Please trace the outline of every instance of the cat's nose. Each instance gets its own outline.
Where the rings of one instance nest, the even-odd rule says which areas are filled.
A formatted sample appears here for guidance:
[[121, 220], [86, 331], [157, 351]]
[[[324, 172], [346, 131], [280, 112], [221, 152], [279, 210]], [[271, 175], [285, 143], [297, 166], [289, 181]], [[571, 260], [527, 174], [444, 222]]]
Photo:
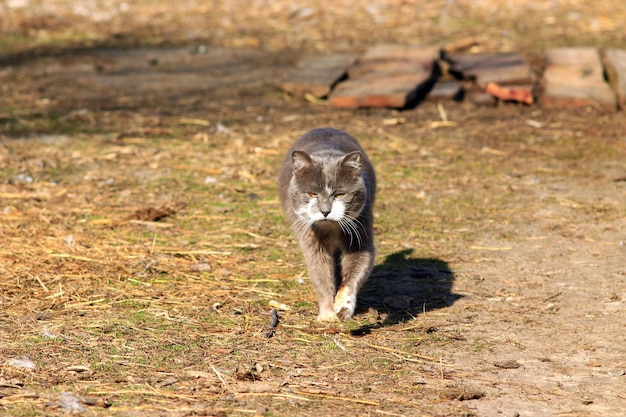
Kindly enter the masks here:
[[332, 209], [332, 203], [326, 199], [322, 198], [323, 199], [320, 199], [319, 205], [318, 207], [320, 212], [325, 218], [331, 213]]

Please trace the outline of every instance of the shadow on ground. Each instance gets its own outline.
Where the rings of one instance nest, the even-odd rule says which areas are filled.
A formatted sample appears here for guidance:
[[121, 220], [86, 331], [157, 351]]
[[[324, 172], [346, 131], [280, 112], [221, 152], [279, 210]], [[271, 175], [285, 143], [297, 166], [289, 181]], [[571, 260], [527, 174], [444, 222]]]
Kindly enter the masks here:
[[[31, 83], [30, 87], [40, 99], [55, 97], [48, 111], [67, 125], [83, 113], [91, 116], [100, 111], [120, 110], [146, 113], [159, 116], [176, 114], [205, 113], [209, 110], [227, 113], [233, 119], [229, 108], [242, 109], [252, 105], [268, 107], [277, 104], [272, 99], [277, 96], [275, 85], [294, 64], [299, 54], [268, 52], [255, 48], [205, 48], [200, 51], [196, 48], [183, 46], [166, 48], [147, 47], [128, 49], [93, 47], [42, 50], [40, 54], [27, 52], [13, 56], [0, 56], [0, 67], [21, 65], [16, 73]], [[6, 83], [17, 83], [17, 79], [7, 78]], [[40, 117], [40, 107], [32, 117]], [[18, 125], [17, 118], [8, 119]], [[6, 97], [0, 97], [0, 107]]]
[[450, 306], [463, 296], [451, 292], [455, 278], [446, 261], [435, 258], [412, 258], [413, 249], [406, 249], [387, 256], [383, 262], [375, 267], [373, 273], [360, 292], [357, 309], [357, 313], [362, 313], [374, 308], [384, 318], [380, 322], [362, 327], [354, 331], [355, 334], [365, 334], [371, 329], [392, 325], [414, 318], [422, 313]]

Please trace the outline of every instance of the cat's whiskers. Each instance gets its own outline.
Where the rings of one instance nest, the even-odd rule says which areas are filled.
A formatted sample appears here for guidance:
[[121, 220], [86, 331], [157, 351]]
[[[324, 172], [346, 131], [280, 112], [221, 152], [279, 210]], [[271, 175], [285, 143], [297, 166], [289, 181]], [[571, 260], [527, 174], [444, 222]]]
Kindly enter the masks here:
[[363, 246], [362, 245], [362, 239], [360, 235], [359, 228], [357, 224], [361, 225], [360, 221], [351, 217], [352, 216], [344, 215], [344, 217], [340, 219], [339, 223], [342, 230], [346, 232], [350, 237], [350, 247], [353, 242], [353, 232], [358, 242], [359, 247]]
[[341, 229], [343, 233], [349, 235], [350, 237], [350, 246], [352, 246], [353, 240], [352, 232], [351, 231], [347, 224], [344, 223], [346, 222], [343, 218], [338, 221], [338, 222]]
[[[355, 223], [365, 233], [365, 237], [369, 237], [367, 232], [367, 228], [355, 217], [350, 215], [347, 213], [345, 213], [344, 216], [346, 218], [352, 223]], [[352, 225], [355, 227], [358, 227], [354, 225]]]
[[307, 229], [308, 229], [312, 226], [313, 222], [311, 219], [304, 218], [302, 217], [298, 217], [296, 221], [292, 224], [292, 227], [294, 231], [299, 237], [303, 237]]

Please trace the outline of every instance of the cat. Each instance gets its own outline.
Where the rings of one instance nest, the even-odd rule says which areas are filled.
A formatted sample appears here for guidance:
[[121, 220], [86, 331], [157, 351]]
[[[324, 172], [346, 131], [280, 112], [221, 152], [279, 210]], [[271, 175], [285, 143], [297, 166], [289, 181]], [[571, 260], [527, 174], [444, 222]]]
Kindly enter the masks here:
[[300, 137], [290, 149], [279, 172], [279, 190], [281, 202], [298, 240], [306, 262], [308, 272], [317, 296], [319, 308], [318, 321], [338, 322], [351, 318], [355, 310], [358, 292], [371, 273], [375, 260], [373, 217], [372, 212], [376, 188], [376, 179], [374, 169], [369, 159], [355, 138], [343, 131], [331, 128], [320, 128], [312, 130]]

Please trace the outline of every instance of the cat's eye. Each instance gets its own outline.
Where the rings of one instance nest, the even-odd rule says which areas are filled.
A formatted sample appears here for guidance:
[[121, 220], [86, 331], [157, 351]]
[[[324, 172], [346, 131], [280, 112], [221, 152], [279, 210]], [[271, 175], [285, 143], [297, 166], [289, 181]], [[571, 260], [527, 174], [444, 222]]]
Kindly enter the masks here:
[[318, 196], [318, 194], [313, 192], [309, 192], [306, 194], [310, 195], [308, 196], [314, 198]]
[[345, 195], [345, 193], [337, 193], [336, 195], [335, 193], [335, 198], [343, 198]]

